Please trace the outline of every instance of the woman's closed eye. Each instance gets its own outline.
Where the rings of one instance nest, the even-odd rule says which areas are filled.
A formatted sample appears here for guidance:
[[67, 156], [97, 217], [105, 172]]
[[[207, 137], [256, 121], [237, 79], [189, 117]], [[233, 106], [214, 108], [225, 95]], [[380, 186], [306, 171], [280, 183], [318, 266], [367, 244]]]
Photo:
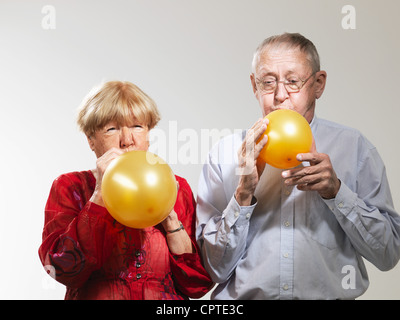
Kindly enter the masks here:
[[130, 128], [134, 130], [135, 131], [143, 131], [145, 128], [145, 126], [140, 124], [137, 124], [130, 127]]
[[111, 126], [113, 127], [110, 127], [106, 128], [106, 132], [113, 132], [118, 130], [117, 127]]

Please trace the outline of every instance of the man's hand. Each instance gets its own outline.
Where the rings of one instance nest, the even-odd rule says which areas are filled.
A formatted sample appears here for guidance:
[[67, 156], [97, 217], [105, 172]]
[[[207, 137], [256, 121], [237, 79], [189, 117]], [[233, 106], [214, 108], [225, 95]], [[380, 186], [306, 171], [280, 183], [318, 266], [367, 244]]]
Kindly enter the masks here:
[[297, 161], [308, 161], [311, 165], [307, 167], [296, 168], [282, 172], [282, 176], [285, 180], [285, 184], [289, 186], [297, 185], [297, 189], [304, 191], [316, 191], [325, 199], [331, 199], [337, 196], [341, 183], [337, 177], [332, 165], [330, 158], [327, 154], [319, 153], [317, 152], [314, 140], [310, 153], [302, 153], [297, 155]]
[[256, 161], [262, 149], [266, 144], [268, 140], [267, 134], [263, 138], [262, 135], [266, 130], [268, 123], [268, 119], [259, 119], [248, 131], [244, 140], [238, 152], [239, 167], [236, 173], [240, 175], [239, 184], [235, 192], [235, 198], [239, 205], [244, 206], [250, 206], [252, 198], [260, 177], [266, 164], [261, 161]]

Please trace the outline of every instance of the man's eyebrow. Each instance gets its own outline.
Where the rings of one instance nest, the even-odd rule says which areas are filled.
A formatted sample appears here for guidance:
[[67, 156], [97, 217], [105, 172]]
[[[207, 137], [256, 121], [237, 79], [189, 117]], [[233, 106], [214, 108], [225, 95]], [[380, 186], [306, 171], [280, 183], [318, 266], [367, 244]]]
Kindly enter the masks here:
[[296, 74], [297, 76], [298, 72], [293, 70], [289, 70], [284, 74], [289, 75]]
[[[261, 69], [260, 72], [259, 77], [257, 78], [262, 78], [268, 76], [272, 76], [276, 78], [278, 78], [278, 77], [277, 73], [270, 71]], [[298, 75], [298, 72], [292, 69], [289, 70], [285, 72], [285, 77], [289, 75]]]
[[276, 73], [271, 71], [265, 70], [263, 71], [262, 69], [259, 76], [261, 79], [262, 77], [271, 76], [276, 77], [277, 75]]

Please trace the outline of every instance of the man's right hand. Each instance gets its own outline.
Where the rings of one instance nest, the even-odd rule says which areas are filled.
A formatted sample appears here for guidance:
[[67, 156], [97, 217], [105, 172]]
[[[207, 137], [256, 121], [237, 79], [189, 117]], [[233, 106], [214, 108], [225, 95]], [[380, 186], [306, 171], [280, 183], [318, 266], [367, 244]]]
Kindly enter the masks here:
[[269, 122], [268, 119], [259, 119], [248, 131], [244, 140], [238, 152], [239, 167], [236, 173], [240, 175], [239, 183], [235, 193], [236, 200], [240, 206], [247, 206], [251, 205], [252, 200], [255, 190], [265, 166], [264, 162], [260, 160], [257, 160], [261, 151], [268, 141], [267, 135], [262, 136], [267, 128]]

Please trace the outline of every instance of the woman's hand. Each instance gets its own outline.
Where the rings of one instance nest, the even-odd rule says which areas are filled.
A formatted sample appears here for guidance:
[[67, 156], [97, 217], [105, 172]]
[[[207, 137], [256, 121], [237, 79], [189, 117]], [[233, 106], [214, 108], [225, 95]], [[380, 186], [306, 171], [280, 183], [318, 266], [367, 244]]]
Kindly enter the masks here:
[[192, 253], [194, 252], [191, 240], [185, 229], [181, 229], [178, 231], [171, 233], [168, 232], [171, 231], [176, 230], [180, 228], [181, 224], [175, 211], [173, 209], [165, 220], [161, 223], [163, 227], [167, 234], [166, 235], [168, 245], [171, 253], [175, 254]]
[[100, 157], [96, 160], [96, 168], [93, 172], [96, 179], [96, 184], [94, 192], [90, 200], [92, 202], [104, 207], [105, 206], [102, 197], [101, 190], [102, 180], [104, 173], [111, 162], [113, 160], [125, 152], [126, 151], [116, 148], [112, 148], [106, 152]]
[[161, 223], [165, 231], [169, 231], [174, 230], [180, 227], [180, 225], [177, 214], [176, 213], [173, 209], [170, 213]]

